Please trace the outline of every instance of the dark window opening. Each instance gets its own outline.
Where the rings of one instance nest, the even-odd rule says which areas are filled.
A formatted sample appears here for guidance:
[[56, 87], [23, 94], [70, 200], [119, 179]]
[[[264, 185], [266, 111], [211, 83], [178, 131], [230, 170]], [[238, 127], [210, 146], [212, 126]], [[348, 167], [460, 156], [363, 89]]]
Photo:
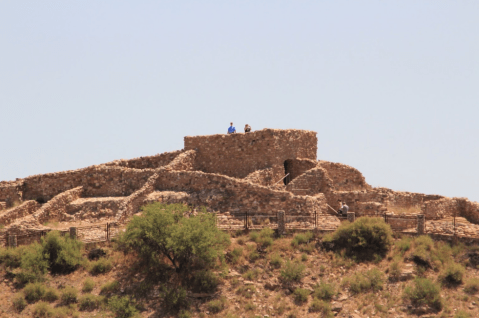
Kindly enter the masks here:
[[286, 160], [284, 163], [285, 174], [286, 176], [283, 180], [284, 184], [286, 185], [292, 181], [292, 175], [293, 165], [293, 161], [291, 160]]

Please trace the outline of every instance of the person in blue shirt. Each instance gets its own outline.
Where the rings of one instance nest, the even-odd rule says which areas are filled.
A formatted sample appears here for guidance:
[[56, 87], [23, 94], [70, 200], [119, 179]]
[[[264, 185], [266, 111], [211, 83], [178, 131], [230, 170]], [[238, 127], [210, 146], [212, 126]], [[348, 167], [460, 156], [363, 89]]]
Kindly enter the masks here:
[[236, 133], [236, 130], [234, 126], [233, 125], [233, 121], [232, 123], [231, 121], [230, 126], [228, 129], [228, 134]]

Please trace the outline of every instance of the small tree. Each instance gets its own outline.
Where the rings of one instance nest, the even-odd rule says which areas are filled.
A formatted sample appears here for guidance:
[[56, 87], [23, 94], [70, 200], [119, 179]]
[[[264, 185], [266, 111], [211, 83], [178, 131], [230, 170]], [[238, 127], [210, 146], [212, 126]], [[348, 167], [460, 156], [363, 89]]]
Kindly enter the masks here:
[[128, 226], [124, 236], [121, 241], [127, 248], [136, 251], [141, 259], [150, 266], [156, 267], [162, 263], [163, 258], [167, 259], [177, 272], [182, 272], [189, 268], [195, 263], [204, 267], [211, 266], [229, 244], [229, 236], [217, 229], [214, 214], [203, 212], [195, 216], [185, 216], [189, 210], [187, 206], [180, 204], [171, 204], [153, 203], [142, 208], [143, 216], [135, 216]]

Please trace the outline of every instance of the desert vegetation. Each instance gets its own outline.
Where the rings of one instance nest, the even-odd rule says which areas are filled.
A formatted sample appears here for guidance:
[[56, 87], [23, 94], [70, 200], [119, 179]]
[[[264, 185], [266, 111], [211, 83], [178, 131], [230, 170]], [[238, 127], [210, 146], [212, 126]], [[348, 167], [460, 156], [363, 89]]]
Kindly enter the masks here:
[[430, 317], [479, 317], [479, 279], [476, 261], [479, 257], [478, 246], [432, 240], [429, 236], [397, 236], [381, 219], [361, 217], [353, 223], [344, 222], [334, 233], [295, 232], [280, 236], [273, 230], [267, 227], [259, 231], [226, 233], [217, 229], [214, 215], [203, 211], [195, 213], [187, 205], [155, 203], [142, 208], [141, 215], [134, 216], [115, 243], [86, 246], [57, 232], [50, 232], [40, 242], [27, 246], [0, 249], [0, 272], [2, 276], [0, 302], [0, 316], [11, 317], [206, 317], [272, 317], [415, 317], [423, 315]]

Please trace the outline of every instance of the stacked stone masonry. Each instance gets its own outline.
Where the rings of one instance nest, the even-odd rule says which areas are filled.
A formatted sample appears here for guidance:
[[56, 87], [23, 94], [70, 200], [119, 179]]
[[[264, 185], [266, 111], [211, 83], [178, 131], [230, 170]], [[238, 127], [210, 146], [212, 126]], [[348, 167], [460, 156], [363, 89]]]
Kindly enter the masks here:
[[452, 217], [461, 217], [469, 222], [479, 224], [479, 204], [465, 199], [396, 191], [384, 188], [374, 188], [367, 184], [363, 175], [356, 169], [346, 165], [316, 159], [317, 143], [316, 131], [265, 129], [247, 134], [240, 134], [185, 137], [183, 150], [127, 160], [118, 160], [76, 170], [36, 175], [14, 181], [0, 181], [0, 224], [4, 227], [0, 232], [0, 241], [4, 241], [7, 234], [18, 234], [50, 229], [47, 222], [60, 222], [66, 229], [69, 224], [96, 219], [100, 222], [126, 222], [130, 216], [139, 212], [142, 205], [152, 202], [182, 203], [194, 206], [205, 206], [210, 211], [217, 213], [219, 220], [233, 219], [240, 227], [245, 213], [252, 217], [253, 223], [257, 220], [276, 222], [279, 211], [284, 211], [286, 227], [292, 222], [311, 224], [311, 216], [320, 217], [333, 228], [340, 223], [333, 210], [339, 209], [339, 202], [346, 202], [357, 217], [369, 215], [388, 215], [392, 226], [399, 229], [410, 229], [417, 224], [418, 215], [425, 215], [427, 229], [446, 229], [440, 222]]

